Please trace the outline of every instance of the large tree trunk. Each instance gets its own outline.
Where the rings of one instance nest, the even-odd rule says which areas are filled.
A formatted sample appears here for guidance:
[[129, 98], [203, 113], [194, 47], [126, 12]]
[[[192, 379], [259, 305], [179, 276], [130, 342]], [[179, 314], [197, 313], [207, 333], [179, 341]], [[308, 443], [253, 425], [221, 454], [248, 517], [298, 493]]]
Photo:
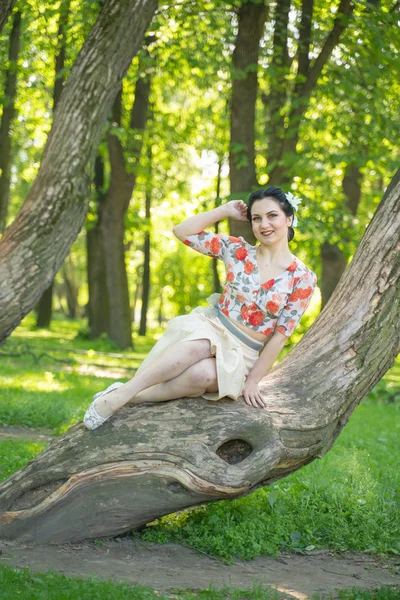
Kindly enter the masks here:
[[[125, 165], [124, 150], [122, 144], [116, 135], [108, 132], [107, 139], [111, 170], [110, 184], [104, 204], [103, 241], [105, 256], [107, 283], [110, 303], [110, 338], [121, 348], [132, 347], [131, 320], [129, 297], [128, 280], [126, 271], [124, 239], [125, 227], [124, 220], [136, 181], [136, 172], [129, 166]], [[143, 135], [147, 120], [150, 89], [150, 79], [138, 77], [135, 88], [135, 97], [131, 113], [130, 126], [134, 139], [129, 152], [135, 163], [135, 169], [138, 166], [143, 142]], [[114, 104], [112, 118], [114, 126], [121, 126], [121, 104], [122, 100], [120, 92]]]
[[97, 338], [103, 333], [109, 333], [109, 299], [106, 278], [105, 261], [103, 241], [103, 212], [105, 195], [104, 190], [104, 163], [102, 157], [98, 154], [95, 164], [95, 175], [94, 179], [95, 193], [95, 197], [97, 212], [97, 219], [93, 227], [89, 228], [86, 233], [87, 265], [88, 293], [88, 321], [90, 336], [91, 339]]
[[38, 175], [18, 216], [6, 231], [0, 242], [0, 342], [6, 338], [36, 304], [43, 291], [48, 287], [67, 254], [83, 223], [87, 208], [94, 161], [103, 127], [126, 71], [139, 47], [156, 8], [157, 0], [105, 0], [101, 12], [74, 65], [63, 92], [46, 146]]
[[[58, 31], [57, 37], [58, 41], [58, 49], [55, 61], [55, 78], [53, 92], [53, 114], [59, 102], [65, 81], [64, 74], [66, 51], [66, 36], [70, 5], [69, 0], [60, 4], [60, 11]], [[39, 301], [37, 309], [37, 318], [36, 327], [49, 328], [52, 315], [53, 281], [50, 286], [45, 291]]]
[[262, 392], [268, 410], [251, 409], [241, 401], [208, 402], [203, 399], [188, 399], [151, 405], [127, 406], [98, 430], [90, 433], [79, 423], [55, 441], [37, 458], [0, 485], [0, 537], [26, 542], [68, 542], [118, 534], [139, 527], [167, 513], [198, 504], [226, 498], [236, 498], [287, 475], [326, 453], [331, 447], [356, 406], [392, 365], [399, 350], [400, 233], [398, 226], [400, 215], [400, 170], [387, 191], [351, 263], [326, 307], [298, 345], [262, 382]]
[[[251, 190], [257, 186], [257, 180], [255, 168], [255, 108], [258, 86], [258, 67], [259, 47], [267, 14], [267, 9], [264, 2], [255, 2], [244, 0], [239, 10], [238, 21], [238, 30], [232, 60], [232, 88], [230, 122], [230, 139], [229, 160], [230, 186], [231, 196], [245, 199]], [[249, 223], [237, 221], [230, 221], [230, 234], [237, 236], [241, 235], [247, 239], [251, 239], [252, 233]]]
[[[321, 248], [321, 253], [322, 275], [320, 283], [322, 302], [322, 309], [327, 303], [346, 268], [347, 262], [346, 258], [343, 252], [335, 242], [335, 244], [325, 241]], [[356, 216], [361, 197], [361, 193], [362, 175], [359, 167], [349, 164], [346, 168], [345, 174], [343, 180], [343, 192], [346, 198], [346, 205], [352, 215]]]
[[14, 15], [13, 24], [10, 36], [10, 42], [8, 58], [9, 63], [6, 74], [3, 107], [0, 129], [0, 233], [3, 233], [6, 226], [9, 202], [10, 182], [11, 156], [11, 146], [12, 140], [11, 131], [11, 127], [15, 112], [16, 83], [17, 79], [17, 65], [19, 53], [21, 25], [21, 15], [20, 11], [16, 11]]

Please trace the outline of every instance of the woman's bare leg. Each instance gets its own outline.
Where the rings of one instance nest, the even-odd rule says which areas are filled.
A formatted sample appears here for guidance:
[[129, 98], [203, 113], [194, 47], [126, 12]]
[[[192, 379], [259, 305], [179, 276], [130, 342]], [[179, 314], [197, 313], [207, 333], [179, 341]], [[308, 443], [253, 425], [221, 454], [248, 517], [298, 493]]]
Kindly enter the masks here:
[[212, 357], [211, 353], [210, 342], [206, 339], [195, 340], [179, 343], [173, 346], [168, 347], [145, 368], [127, 383], [115, 390], [96, 399], [95, 408], [98, 414], [103, 417], [107, 417], [119, 409], [145, 389], [170, 380], [178, 376], [194, 364], [204, 359]]
[[149, 402], [161, 402], [184, 397], [196, 397], [200, 396], [206, 392], [218, 392], [218, 385], [215, 360], [214, 358], [209, 358], [198, 362], [191, 366], [178, 376], [170, 380], [147, 388], [138, 393], [130, 402], [132, 404], [139, 404]]

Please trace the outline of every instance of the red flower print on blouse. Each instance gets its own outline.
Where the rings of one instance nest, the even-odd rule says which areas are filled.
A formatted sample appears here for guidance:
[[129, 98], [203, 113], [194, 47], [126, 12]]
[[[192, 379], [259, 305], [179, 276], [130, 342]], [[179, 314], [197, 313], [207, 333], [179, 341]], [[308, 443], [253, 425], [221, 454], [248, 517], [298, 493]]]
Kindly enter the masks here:
[[229, 317], [229, 312], [226, 308], [222, 308], [221, 311], [222, 313], [228, 317]]
[[232, 282], [234, 280], [235, 276], [234, 272], [232, 271], [228, 271], [227, 276], [227, 281]]
[[233, 242], [234, 243], [239, 243], [243, 240], [239, 240], [241, 239], [233, 236], [228, 236], [229, 241]]
[[296, 270], [296, 261], [292, 261], [294, 262], [286, 269], [288, 270], [286, 271], [293, 272]]
[[280, 307], [279, 306], [276, 302], [270, 301], [266, 303], [266, 309], [273, 314], [276, 314], [279, 310]]
[[261, 333], [265, 335], [265, 336], [269, 336], [274, 332], [274, 328], [272, 327], [270, 327], [266, 329], [265, 330], [260, 332]]
[[299, 300], [303, 300], [308, 298], [312, 293], [314, 289], [310, 286], [306, 288], [299, 288], [295, 290], [294, 291], [288, 298], [288, 302], [295, 302]]
[[221, 245], [220, 239], [216, 236], [214, 237], [213, 237], [210, 243], [210, 248], [211, 252], [215, 255], [218, 255], [220, 251]]
[[294, 277], [293, 282], [293, 286], [296, 286], [299, 281], [302, 278], [300, 277]]
[[244, 268], [244, 272], [247, 274], [251, 274], [254, 270], [255, 266], [250, 260], [246, 260]]
[[191, 242], [187, 239], [185, 239], [184, 242], [184, 244], [189, 246], [190, 244], [191, 246]]
[[241, 310], [241, 315], [244, 320], [247, 321], [249, 317], [249, 313], [248, 308], [246, 305], [244, 305]]
[[237, 259], [242, 261], [245, 260], [248, 255], [248, 254], [247, 250], [243, 247], [239, 247], [235, 252], [235, 256]]
[[263, 322], [264, 318], [264, 313], [261, 311], [257, 311], [250, 313], [248, 321], [252, 326], [257, 326], [259, 325]]
[[275, 280], [273, 279], [268, 280], [268, 281], [261, 285], [261, 289], [262, 288], [266, 290], [270, 290], [269, 289], [274, 286]]
[[286, 335], [286, 331], [285, 327], [281, 326], [278, 326], [276, 329], [276, 330], [284, 335]]

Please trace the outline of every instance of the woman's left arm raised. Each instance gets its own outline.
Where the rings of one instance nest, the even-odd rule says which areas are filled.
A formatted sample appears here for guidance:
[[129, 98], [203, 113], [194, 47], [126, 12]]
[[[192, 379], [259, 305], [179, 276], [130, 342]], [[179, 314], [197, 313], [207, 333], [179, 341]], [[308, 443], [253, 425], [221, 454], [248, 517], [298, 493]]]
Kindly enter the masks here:
[[242, 395], [246, 403], [250, 406], [257, 408], [267, 408], [259, 388], [259, 381], [266, 375], [277, 359], [282, 349], [287, 341], [288, 337], [277, 331], [276, 331], [267, 343], [253, 367], [249, 373], [246, 380], [242, 391]]

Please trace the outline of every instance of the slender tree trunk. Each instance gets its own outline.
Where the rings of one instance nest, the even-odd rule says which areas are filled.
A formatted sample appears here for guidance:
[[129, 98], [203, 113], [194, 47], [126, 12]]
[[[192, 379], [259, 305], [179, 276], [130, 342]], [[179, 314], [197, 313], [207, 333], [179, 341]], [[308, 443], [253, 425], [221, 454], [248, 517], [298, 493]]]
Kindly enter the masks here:
[[[232, 60], [232, 88], [230, 122], [230, 147], [229, 154], [230, 186], [231, 196], [245, 199], [249, 192], [257, 186], [257, 180], [255, 168], [255, 108], [258, 86], [257, 74], [258, 68], [259, 46], [262, 35], [267, 14], [267, 9], [264, 2], [254, 2], [244, 0], [239, 10], [238, 21], [238, 30]], [[252, 236], [251, 228], [248, 223], [237, 221], [230, 221], [230, 231], [234, 236], [242, 235], [248, 239]]]
[[78, 311], [78, 284], [77, 286], [74, 270], [74, 266], [70, 254], [67, 260], [63, 266], [62, 272], [64, 283], [65, 297], [66, 297], [68, 312], [67, 316], [71, 319], [76, 319]]
[[[53, 115], [60, 99], [65, 79], [63, 73], [65, 67], [66, 49], [66, 36], [70, 6], [70, 0], [61, 3], [60, 8], [59, 24], [57, 37], [58, 41], [58, 49], [55, 61], [55, 79], [53, 91]], [[50, 325], [52, 314], [53, 281], [39, 301], [37, 311], [37, 327], [48, 328]]]
[[86, 233], [87, 263], [88, 293], [89, 291], [88, 308], [88, 316], [89, 334], [91, 339], [97, 338], [103, 333], [109, 333], [109, 300], [106, 279], [105, 260], [103, 242], [103, 212], [105, 195], [104, 190], [104, 162], [101, 156], [98, 154], [95, 164], [95, 176], [94, 180], [95, 190], [95, 198], [97, 210], [97, 219], [93, 227], [89, 228]]
[[10, 41], [8, 59], [8, 66], [6, 74], [3, 107], [0, 129], [0, 233], [3, 233], [6, 226], [9, 202], [11, 161], [12, 151], [12, 143], [11, 128], [15, 113], [15, 105], [17, 74], [17, 67], [20, 44], [21, 22], [21, 12], [17, 10], [14, 14], [12, 30], [10, 36]]
[[399, 351], [400, 267], [400, 169], [369, 226], [351, 263], [327, 306], [301, 341], [260, 383], [267, 410], [252, 410], [242, 401], [233, 402], [228, 400], [214, 403], [198, 398], [135, 406], [126, 406], [96, 432], [87, 431], [80, 423], [52, 443], [42, 454], [0, 485], [0, 537], [26, 543], [62, 543], [120, 534], [141, 526], [165, 514], [198, 504], [239, 497], [289, 474], [328, 452], [360, 401], [393, 364]]
[[[218, 167], [216, 184], [216, 188], [215, 209], [221, 205], [221, 196], [220, 192], [221, 184], [221, 174], [223, 162], [223, 158], [220, 156], [218, 163]], [[213, 281], [213, 289], [216, 294], [221, 290], [221, 285], [218, 272], [217, 265], [217, 260], [211, 261], [212, 265]], [[214, 226], [215, 233], [218, 234], [219, 232], [219, 222], [217, 221]]]
[[[337, 244], [332, 244], [327, 241], [322, 244], [321, 252], [322, 274], [320, 285], [322, 300], [322, 308], [327, 303], [338, 283], [346, 268], [347, 262], [346, 258], [343, 252]], [[346, 204], [352, 215], [356, 217], [361, 196], [362, 175], [359, 167], [348, 163], [343, 180], [343, 191], [346, 197]]]
[[139, 336], [145, 336], [147, 331], [147, 317], [149, 301], [151, 276], [150, 269], [151, 235], [150, 237], [151, 225], [151, 208], [152, 186], [152, 179], [151, 175], [152, 169], [152, 154], [151, 147], [149, 144], [148, 151], [148, 172], [145, 195], [145, 216], [148, 229], [145, 231], [144, 248], [144, 260], [143, 269], [142, 292], [141, 314], [139, 332]]
[[0, 0], [0, 32], [7, 21], [10, 14], [16, 2], [16, 0]]
[[[132, 347], [132, 341], [128, 282], [125, 261], [124, 236], [125, 231], [124, 220], [136, 181], [136, 173], [125, 164], [124, 151], [121, 143], [117, 136], [109, 132], [107, 136], [108, 147], [111, 169], [111, 179], [104, 206], [103, 242], [105, 254], [106, 271], [110, 305], [110, 338], [122, 348]], [[135, 160], [135, 167], [138, 166], [143, 143], [143, 135], [147, 120], [150, 90], [150, 78], [138, 78], [135, 89], [135, 97], [131, 113], [130, 128], [134, 134], [134, 140], [130, 148], [130, 156]], [[122, 100], [120, 91], [114, 104], [112, 118], [114, 126], [121, 126], [121, 104]]]
[[156, 0], [105, 0], [98, 18], [82, 48], [66, 83], [46, 145], [38, 175], [18, 216], [6, 230], [0, 242], [0, 342], [5, 339], [32, 309], [57, 272], [84, 222], [90, 191], [94, 162], [102, 130], [123, 77], [140, 45], [157, 6]]

